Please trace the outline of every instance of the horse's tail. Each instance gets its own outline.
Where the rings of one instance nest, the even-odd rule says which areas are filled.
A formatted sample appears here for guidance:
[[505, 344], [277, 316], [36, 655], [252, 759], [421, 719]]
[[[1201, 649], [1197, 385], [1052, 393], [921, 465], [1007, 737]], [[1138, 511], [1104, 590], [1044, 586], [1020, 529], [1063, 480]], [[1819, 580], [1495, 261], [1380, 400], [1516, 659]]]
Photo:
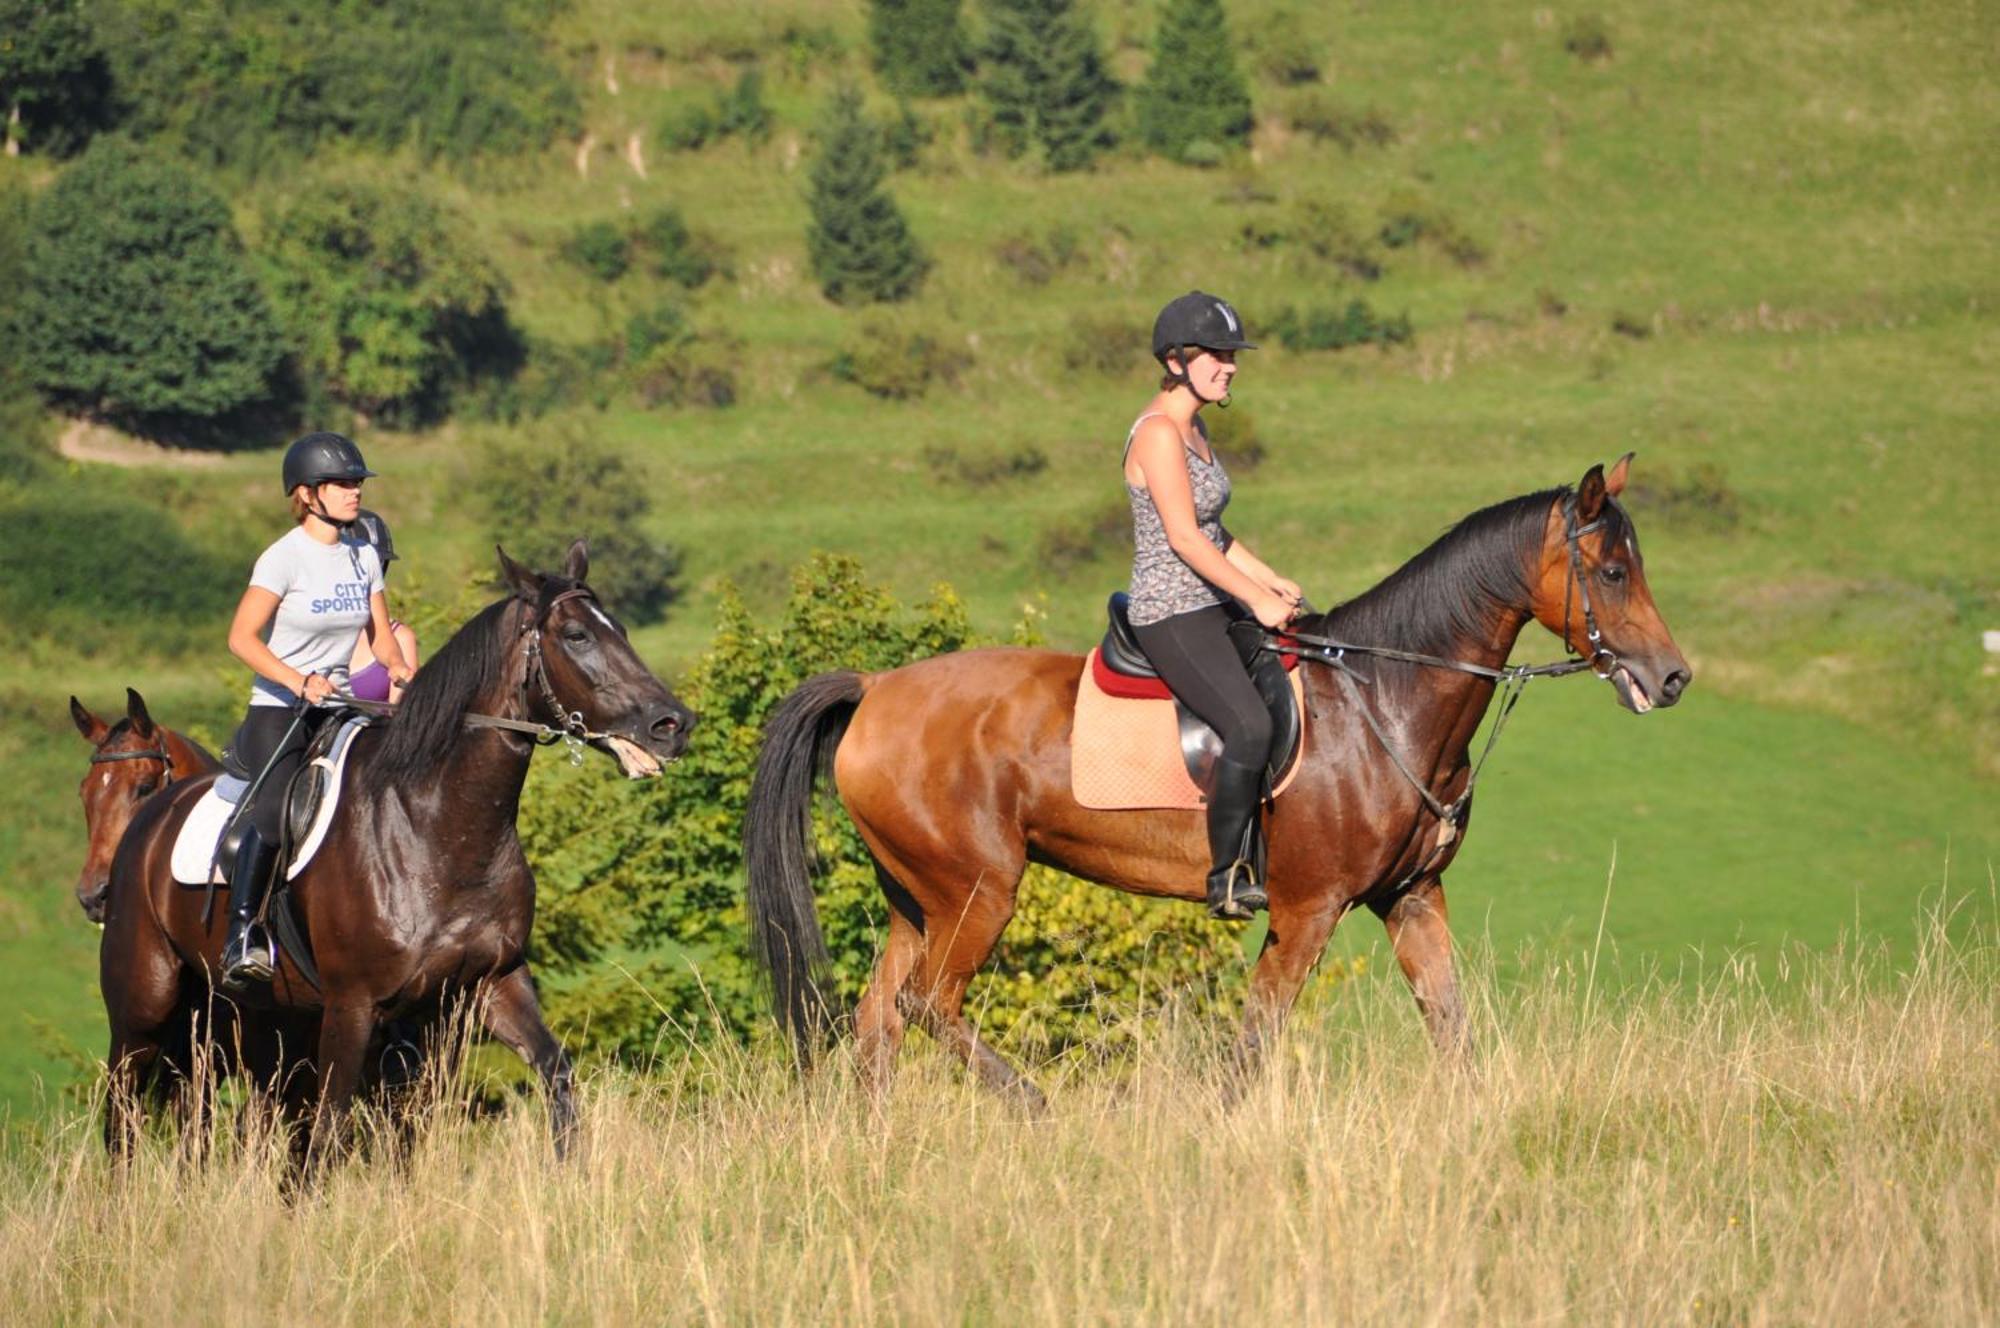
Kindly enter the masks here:
[[863, 676], [851, 670], [813, 676], [784, 699], [768, 719], [747, 807], [744, 835], [748, 903], [754, 951], [769, 980], [775, 1015], [794, 1040], [801, 1062], [808, 1062], [832, 1025], [827, 999], [830, 959], [816, 914], [811, 877], [811, 801], [821, 762], [837, 745], [865, 691]]

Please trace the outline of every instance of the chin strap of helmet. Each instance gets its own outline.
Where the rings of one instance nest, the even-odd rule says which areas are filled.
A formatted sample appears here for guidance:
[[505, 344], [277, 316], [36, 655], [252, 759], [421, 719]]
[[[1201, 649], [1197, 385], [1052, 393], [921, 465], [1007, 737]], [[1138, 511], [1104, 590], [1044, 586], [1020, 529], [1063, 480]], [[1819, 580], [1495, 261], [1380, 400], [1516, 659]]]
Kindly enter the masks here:
[[[1214, 406], [1220, 409], [1228, 409], [1231, 399], [1229, 395], [1216, 399], [1207, 398], [1193, 384], [1187, 367], [1189, 362], [1188, 346], [1174, 346], [1169, 353], [1180, 365], [1179, 369], [1173, 368], [1167, 357], [1162, 357], [1162, 366], [1167, 376], [1174, 386], [1187, 388], [1203, 406]], [[1202, 347], [1193, 347], [1198, 352], [1206, 349]]]
[[358, 511], [356, 517], [345, 520], [335, 518], [330, 515], [320, 498], [319, 490], [324, 481], [316, 481], [307, 486], [309, 494], [307, 505], [308, 512], [339, 530], [345, 531], [350, 529], [358, 522]]

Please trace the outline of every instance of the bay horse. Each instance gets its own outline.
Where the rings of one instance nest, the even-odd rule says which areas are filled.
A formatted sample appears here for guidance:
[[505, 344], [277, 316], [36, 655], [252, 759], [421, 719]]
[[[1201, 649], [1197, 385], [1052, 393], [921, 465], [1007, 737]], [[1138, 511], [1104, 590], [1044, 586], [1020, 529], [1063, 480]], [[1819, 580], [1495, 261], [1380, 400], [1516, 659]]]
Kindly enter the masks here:
[[[1267, 809], [1269, 930], [1255, 965], [1235, 1059], [1243, 1072], [1257, 1065], [1345, 911], [1364, 904], [1380, 917], [1437, 1047], [1454, 1056], [1467, 1036], [1446, 919], [1443, 875], [1462, 842], [1472, 771], [1467, 752], [1525, 624], [1537, 620], [1589, 661], [1635, 714], [1676, 703], [1693, 676], [1650, 595], [1632, 522], [1616, 500], [1629, 474], [1630, 453], [1609, 472], [1594, 465], [1577, 486], [1530, 494], [1471, 514], [1369, 592], [1292, 630], [1382, 651], [1304, 666], [1309, 745], [1291, 789]], [[1030, 860], [1130, 893], [1200, 901], [1209, 856], [1202, 811], [1085, 810], [1071, 794], [1070, 729], [1084, 659], [1055, 650], [994, 648], [945, 654], [882, 673], [830, 672], [805, 681], [772, 712], [750, 797], [744, 836], [753, 947], [770, 978], [777, 1015], [807, 1059], [832, 1024], [825, 993], [828, 958], [811, 897], [809, 819], [816, 770], [830, 748], [833, 785], [873, 858], [890, 905], [888, 936], [852, 1019], [862, 1077], [878, 1096], [887, 1089], [907, 1019], [931, 1033], [992, 1089], [1039, 1109], [1043, 1094], [981, 1039], [962, 1011], [966, 988], [1014, 914], [1018, 884]]]
[[219, 763], [202, 745], [153, 720], [140, 693], [128, 686], [126, 716], [108, 724], [72, 696], [68, 699], [71, 717], [81, 736], [92, 744], [93, 754], [79, 789], [86, 820], [87, 854], [76, 885], [76, 900], [91, 923], [103, 923], [106, 891], [113, 854], [140, 803], [163, 787], [220, 770]]
[[348, 758], [340, 803], [320, 849], [290, 885], [295, 912], [313, 954], [316, 982], [285, 952], [272, 984], [230, 997], [210, 992], [227, 926], [223, 911], [205, 909], [206, 893], [173, 882], [169, 857], [178, 829], [213, 777], [192, 779], [141, 805], [113, 859], [99, 969], [110, 1029], [107, 1147], [122, 1154], [139, 1126], [147, 1090], [156, 1086], [174, 1013], [196, 996], [317, 1020], [315, 1147], [348, 1111], [385, 1022], [402, 1016], [427, 1022], [466, 997], [486, 1030], [524, 1059], [541, 1078], [558, 1152], [565, 1151], [576, 1125], [569, 1061], [542, 1018], [526, 955], [536, 902], [534, 877], [515, 830], [518, 803], [537, 738], [565, 741], [578, 762], [585, 744], [614, 756], [627, 777], [652, 777], [683, 753], [695, 717], [644, 664], [587, 583], [588, 551], [578, 540], [559, 575], [543, 575], [499, 554], [506, 595], [471, 619], [416, 675], [392, 719], [361, 731]]

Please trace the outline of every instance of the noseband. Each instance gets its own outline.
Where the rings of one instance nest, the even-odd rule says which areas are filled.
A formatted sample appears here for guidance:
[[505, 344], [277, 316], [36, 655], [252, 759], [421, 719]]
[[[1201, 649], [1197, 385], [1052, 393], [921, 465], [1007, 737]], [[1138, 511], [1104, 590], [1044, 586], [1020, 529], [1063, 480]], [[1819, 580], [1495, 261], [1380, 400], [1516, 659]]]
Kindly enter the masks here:
[[160, 761], [165, 769], [161, 787], [171, 784], [174, 779], [172, 760], [162, 747], [156, 747], [113, 753], [95, 753], [90, 760], [90, 765], [144, 759]]
[[[1565, 531], [1570, 572], [1566, 578], [1563, 623], [1563, 639], [1566, 649], [1584, 659], [1598, 679], [1609, 681], [1619, 665], [1618, 655], [1604, 644], [1595, 617], [1581, 558], [1580, 546], [1582, 537], [1605, 527], [1608, 518], [1603, 514], [1583, 527], [1576, 524], [1576, 498], [1573, 494], [1564, 503]], [[1572, 586], [1576, 592], [1583, 614], [1589, 653], [1578, 650], [1571, 641], [1570, 610]], [[1599, 660], [1607, 661], [1599, 668]], [[1607, 505], [1615, 500], [1607, 499]]]

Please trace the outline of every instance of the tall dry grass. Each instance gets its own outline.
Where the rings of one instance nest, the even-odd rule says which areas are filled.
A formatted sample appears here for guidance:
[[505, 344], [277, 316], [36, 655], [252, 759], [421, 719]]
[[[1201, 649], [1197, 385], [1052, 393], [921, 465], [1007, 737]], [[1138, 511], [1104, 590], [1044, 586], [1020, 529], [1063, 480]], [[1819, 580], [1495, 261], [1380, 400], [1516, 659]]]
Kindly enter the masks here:
[[1374, 978], [1341, 984], [1296, 1023], [1268, 1077], [1233, 1109], [1219, 1103], [1215, 1029], [1153, 1027], [1125, 1066], [1058, 1070], [1050, 1117], [1030, 1122], [965, 1084], [916, 1037], [887, 1114], [874, 1117], [839, 1064], [804, 1088], [764, 1059], [694, 1055], [648, 1079], [607, 1073], [585, 1081], [585, 1153], [558, 1166], [530, 1102], [483, 1124], [441, 1108], [405, 1159], [345, 1164], [301, 1197], [284, 1195], [278, 1144], [221, 1126], [207, 1164], [158, 1139], [121, 1175], [101, 1157], [92, 1120], [80, 1113], [7, 1158], [0, 1173], [0, 1299], [9, 1323], [258, 1321], [382, 1325], [392, 1323], [1503, 1323], [1972, 1324], [2000, 1321], [2000, 936], [1936, 919], [1910, 967], [1866, 949], [1717, 964], [1670, 979], [1609, 984], [1589, 961], [1547, 963], [1532, 980], [1504, 986], [1473, 965], [1479, 1046], [1467, 1075], [1436, 1067], [1399, 985]]

